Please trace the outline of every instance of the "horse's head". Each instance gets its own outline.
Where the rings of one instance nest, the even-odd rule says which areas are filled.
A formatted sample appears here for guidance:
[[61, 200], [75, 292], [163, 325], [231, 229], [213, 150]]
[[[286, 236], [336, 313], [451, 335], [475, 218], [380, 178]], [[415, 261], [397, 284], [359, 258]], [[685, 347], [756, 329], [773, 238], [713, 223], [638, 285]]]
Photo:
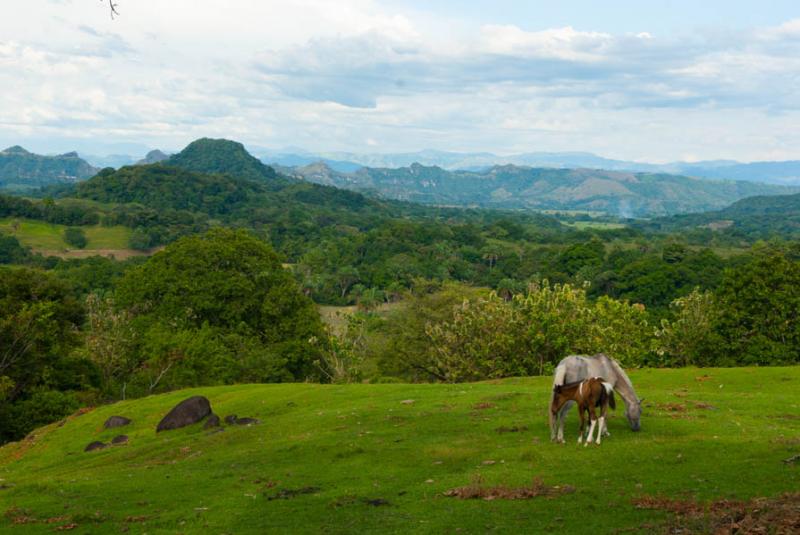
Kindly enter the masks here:
[[642, 411], [642, 405], [643, 399], [637, 399], [636, 401], [628, 404], [626, 404], [626, 416], [629, 422], [630, 426], [633, 431], [640, 431], [640, 419]]

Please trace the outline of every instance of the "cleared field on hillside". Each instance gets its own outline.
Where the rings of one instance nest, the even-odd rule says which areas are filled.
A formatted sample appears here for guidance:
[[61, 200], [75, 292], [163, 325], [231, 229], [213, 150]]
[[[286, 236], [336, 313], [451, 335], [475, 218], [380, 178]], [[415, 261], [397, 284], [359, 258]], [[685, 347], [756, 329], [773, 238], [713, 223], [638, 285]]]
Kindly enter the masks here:
[[[14, 218], [1, 218], [0, 223], [0, 232], [15, 236], [22, 245], [30, 247], [36, 250], [61, 251], [75, 248], [63, 241], [63, 234], [66, 226], [39, 221]], [[126, 227], [120, 226], [106, 227], [98, 225], [81, 227], [87, 237], [88, 243], [85, 250], [106, 249], [126, 249], [132, 230]]]
[[[667, 497], [693, 501], [771, 497], [800, 487], [800, 466], [782, 462], [800, 452], [800, 368], [635, 370], [630, 374], [640, 396], [646, 398], [641, 433], [630, 432], [620, 409], [610, 421], [611, 436], [601, 446], [577, 447], [574, 413], [567, 424], [567, 445], [550, 444], [545, 411], [551, 378], [515, 379], [475, 384], [439, 385], [244, 385], [195, 389], [104, 406], [39, 430], [21, 442], [0, 448], [0, 530], [9, 533], [41, 533], [72, 524], [81, 533], [129, 532], [134, 533], [486, 533], [560, 533], [662, 532], [672, 513], [640, 507]], [[195, 393], [207, 396], [218, 414], [258, 417], [261, 425], [230, 428], [210, 435], [200, 425], [156, 435], [155, 424], [178, 401]], [[537, 476], [551, 495], [517, 500], [458, 499], [444, 493], [480, 480], [484, 486], [528, 487]], [[130, 444], [90, 453], [81, 451], [92, 440], [108, 441], [119, 432], [130, 436]], [[103, 430], [102, 422], [115, 413], [134, 419], [132, 425], [116, 430]]]

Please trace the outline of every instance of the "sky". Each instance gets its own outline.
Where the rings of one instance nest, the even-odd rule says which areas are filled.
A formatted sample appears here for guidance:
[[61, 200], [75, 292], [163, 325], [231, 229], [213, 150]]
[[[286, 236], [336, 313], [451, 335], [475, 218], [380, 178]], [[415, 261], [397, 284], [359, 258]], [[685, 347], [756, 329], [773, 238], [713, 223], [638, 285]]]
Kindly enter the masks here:
[[318, 152], [406, 152], [428, 149], [505, 154], [545, 151], [586, 151], [613, 158], [653, 162], [729, 159], [744, 161], [800, 159], [800, 4], [795, 1], [651, 1], [371, 0], [117, 0], [119, 15], [112, 19], [106, 2], [99, 0], [0, 0], [0, 146], [20, 145], [44, 154], [75, 149], [88, 154], [129, 153], [138, 157], [148, 148], [178, 150], [197, 137], [226, 137], [253, 147]]

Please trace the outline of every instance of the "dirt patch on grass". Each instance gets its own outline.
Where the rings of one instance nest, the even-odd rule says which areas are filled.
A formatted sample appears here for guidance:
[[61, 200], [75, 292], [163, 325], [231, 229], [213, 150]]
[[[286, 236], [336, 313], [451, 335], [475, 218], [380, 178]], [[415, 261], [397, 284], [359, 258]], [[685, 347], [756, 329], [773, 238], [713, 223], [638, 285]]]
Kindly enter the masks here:
[[466, 486], [454, 488], [444, 492], [445, 496], [462, 499], [505, 500], [513, 500], [530, 499], [543, 496], [550, 497], [574, 492], [574, 487], [568, 485], [558, 486], [546, 486], [539, 477], [534, 478], [530, 485], [519, 487], [509, 487], [504, 485], [486, 486], [480, 476], [473, 478], [472, 483]]
[[667, 511], [675, 516], [665, 525], [663, 533], [700, 534], [710, 533], [719, 534], [743, 534], [766, 533], [786, 535], [800, 532], [800, 493], [786, 493], [780, 496], [772, 498], [755, 498], [749, 501], [729, 500], [719, 500], [709, 503], [703, 503], [690, 500], [678, 500], [669, 498], [646, 496], [635, 499], [633, 503], [636, 508]]
[[320, 487], [311, 486], [294, 489], [290, 489], [286, 488], [280, 489], [274, 494], [266, 497], [270, 501], [278, 499], [290, 499], [301, 495], [312, 494], [316, 493], [320, 491]]
[[473, 406], [474, 411], [475, 410], [484, 410], [494, 408], [496, 407], [496, 405], [492, 403], [488, 402], [479, 402]]
[[516, 425], [512, 426], [502, 426], [495, 429], [498, 434], [510, 433], [523, 432], [528, 430], [528, 426], [522, 425], [519, 426]]

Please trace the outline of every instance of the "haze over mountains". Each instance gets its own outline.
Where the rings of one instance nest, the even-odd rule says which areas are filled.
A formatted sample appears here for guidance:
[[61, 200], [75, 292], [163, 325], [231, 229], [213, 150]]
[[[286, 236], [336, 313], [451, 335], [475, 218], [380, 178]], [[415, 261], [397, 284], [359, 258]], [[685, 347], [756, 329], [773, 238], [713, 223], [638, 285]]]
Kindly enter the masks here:
[[677, 162], [661, 164], [610, 159], [584, 152], [534, 152], [503, 156], [486, 152], [470, 153], [424, 150], [419, 152], [386, 154], [362, 154], [345, 152], [317, 153], [265, 151], [256, 151], [257, 155], [266, 163], [290, 167], [307, 165], [313, 163], [322, 162], [338, 172], [351, 172], [360, 167], [396, 168], [409, 166], [415, 162], [425, 166], [435, 166], [450, 170], [465, 170], [480, 171], [496, 166], [511, 165], [546, 168], [581, 168], [640, 172], [665, 173], [708, 178], [739, 180], [789, 185], [800, 185], [800, 160], [744, 163], [730, 160], [717, 160], [693, 162]]
[[[709, 180], [658, 171], [659, 165], [637, 164], [647, 169], [640, 171], [622, 170], [633, 163], [607, 159], [584, 153], [531, 153], [509, 158], [522, 163], [482, 166], [498, 157], [489, 153], [462, 153], [431, 151], [390, 155], [359, 155], [351, 153], [333, 153], [338, 159], [297, 166], [311, 156], [283, 155], [279, 160], [296, 166], [273, 165], [280, 173], [261, 163], [271, 156], [253, 157], [240, 143], [203, 138], [192, 143], [173, 157], [159, 150], [151, 151], [135, 165], [158, 163], [206, 173], [219, 173], [238, 178], [287, 180], [294, 179], [372, 194], [379, 197], [434, 205], [533, 210], [584, 210], [626, 217], [647, 217], [721, 209], [740, 199], [756, 195], [792, 194], [800, 191], [800, 184], [791, 187], [760, 181], [738, 180]], [[53, 157], [34, 155], [18, 146], [0, 152], [0, 189], [28, 191], [45, 186], [85, 180], [100, 171], [73, 153]], [[783, 176], [788, 183], [793, 162], [773, 162], [769, 165], [705, 162], [706, 167], [685, 168], [689, 170], [705, 169], [723, 179], [727, 170], [737, 169], [739, 178], [763, 171], [763, 176]], [[364, 167], [345, 158], [371, 164], [409, 164], [398, 167]], [[437, 161], [442, 165], [424, 165], [411, 160]], [[473, 169], [455, 169], [462, 165]]]

